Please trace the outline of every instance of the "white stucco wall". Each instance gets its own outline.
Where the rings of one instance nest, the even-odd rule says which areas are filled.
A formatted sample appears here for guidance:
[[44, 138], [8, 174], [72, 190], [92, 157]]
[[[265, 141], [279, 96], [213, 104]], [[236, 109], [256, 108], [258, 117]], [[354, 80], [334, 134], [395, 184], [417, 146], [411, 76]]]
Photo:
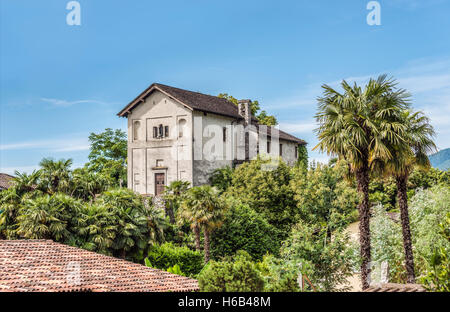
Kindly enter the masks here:
[[[192, 174], [193, 170], [192, 165], [192, 110], [186, 107], [162, 93], [156, 90], [142, 103], [132, 110], [128, 117], [128, 187], [142, 194], [148, 194], [153, 195], [155, 191], [155, 173], [165, 173], [166, 185], [175, 180], [184, 180], [192, 183]], [[169, 138], [153, 139], [153, 127], [158, 127], [161, 123], [164, 126], [169, 126]], [[180, 139], [178, 125], [181, 119], [186, 120], [183, 131], [183, 135]], [[138, 139], [135, 141], [135, 132], [133, 125], [137, 121], [141, 122], [137, 133]]]
[[[211, 173], [216, 169], [228, 166], [233, 167], [233, 160], [237, 158], [241, 159], [245, 158], [245, 140], [243, 136], [238, 137], [236, 125], [244, 123], [233, 118], [199, 111], [194, 111], [163, 93], [155, 90], [144, 102], [136, 106], [128, 115], [128, 187], [143, 195], [155, 195], [155, 173], [165, 173], [165, 185], [169, 185], [172, 181], [181, 180], [188, 181], [194, 186], [208, 183]], [[279, 143], [283, 144], [283, 151], [282, 158], [290, 165], [294, 165], [296, 161], [295, 155], [296, 143], [283, 140], [280, 140], [271, 145], [271, 154], [279, 156]], [[158, 127], [161, 124], [169, 127], [169, 137], [159, 138], [153, 138], [153, 127]], [[256, 143], [259, 139], [256, 131], [250, 131], [250, 140], [254, 151], [250, 155], [251, 159], [256, 155]], [[260, 153], [265, 153], [267, 147], [265, 143], [260, 141]], [[227, 128], [226, 135], [226, 142], [223, 142], [223, 127]], [[211, 141], [217, 136], [219, 144], [214, 146]], [[184, 120], [184, 126], [180, 128], [180, 120]], [[136, 122], [140, 123], [138, 128]], [[211, 152], [215, 150], [215, 155]]]
[[[198, 111], [194, 111], [193, 115], [194, 135], [194, 146], [193, 185], [195, 186], [207, 183], [211, 174], [215, 169], [222, 168], [227, 166], [232, 167], [235, 151], [235, 140], [231, 125], [236, 123], [235, 119], [222, 116], [210, 113], [205, 113]], [[220, 148], [216, 151], [212, 146], [213, 140], [218, 136], [216, 147]], [[223, 128], [227, 126], [226, 135], [226, 142], [223, 142]]]

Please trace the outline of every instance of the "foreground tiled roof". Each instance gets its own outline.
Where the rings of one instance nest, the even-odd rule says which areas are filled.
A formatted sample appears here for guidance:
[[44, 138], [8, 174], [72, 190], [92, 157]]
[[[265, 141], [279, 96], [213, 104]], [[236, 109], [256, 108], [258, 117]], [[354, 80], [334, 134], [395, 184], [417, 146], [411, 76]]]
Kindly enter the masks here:
[[13, 176], [4, 173], [0, 173], [0, 190], [3, 189], [8, 189], [11, 185], [11, 183], [14, 178]]
[[370, 286], [367, 290], [366, 288], [365, 292], [424, 292], [426, 291], [421, 285], [417, 284], [405, 284], [389, 283], [386, 283], [382, 284], [377, 284]]
[[[150, 94], [154, 91], [158, 90], [167, 94], [194, 110], [213, 113], [239, 119], [243, 117], [239, 115], [238, 108], [236, 105], [226, 99], [215, 96], [204, 94], [197, 92], [181, 89], [157, 83], [153, 83], [137, 97], [119, 112], [117, 116], [126, 117], [131, 110], [138, 105]], [[296, 142], [300, 144], [306, 144], [306, 142], [280, 130], [279, 135], [280, 139]], [[252, 120], [256, 122], [256, 118], [252, 117]]]
[[120, 259], [99, 254], [74, 247], [56, 243], [50, 240], [0, 240], [0, 291], [22, 291], [55, 292], [78, 291], [109, 292], [131, 292], [194, 291], [198, 290], [198, 284], [196, 280], [155, 269]]

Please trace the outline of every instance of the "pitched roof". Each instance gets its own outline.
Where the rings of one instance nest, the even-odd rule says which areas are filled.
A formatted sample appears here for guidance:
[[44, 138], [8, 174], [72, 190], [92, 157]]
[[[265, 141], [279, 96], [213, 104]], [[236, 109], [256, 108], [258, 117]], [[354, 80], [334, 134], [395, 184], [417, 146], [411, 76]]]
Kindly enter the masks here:
[[12, 180], [13, 182], [14, 177], [8, 174], [2, 173], [0, 173], [0, 190], [3, 189], [8, 189], [11, 185]]
[[240, 119], [243, 117], [239, 115], [236, 105], [226, 99], [191, 91], [181, 89], [157, 83], [154, 83], [145, 90], [117, 114], [121, 117], [126, 117], [128, 113], [150, 94], [154, 91], [157, 90], [171, 97], [186, 106], [192, 109], [226, 116]]
[[[235, 104], [226, 99], [215, 96], [200, 93], [177, 88], [158, 83], [153, 83], [118, 113], [118, 116], [122, 117], [126, 117], [130, 111], [138, 105], [149, 95], [156, 90], [158, 90], [163, 93], [176, 100], [182, 104], [194, 110], [213, 113], [239, 119], [243, 119], [241, 115], [239, 115], [238, 108]], [[279, 132], [279, 138], [289, 141], [296, 142], [300, 144], [306, 144], [306, 142], [281, 130]], [[252, 123], [257, 123], [257, 119], [252, 115]]]
[[372, 285], [364, 291], [367, 292], [425, 292], [426, 290], [421, 285], [417, 284], [406, 284], [388, 283], [384, 283], [382, 284], [376, 284]]
[[[79, 291], [108, 292], [132, 292], [193, 291], [198, 290], [198, 284], [196, 280], [155, 269], [120, 259], [103, 255], [78, 248], [56, 243], [50, 240], [0, 240], [0, 291], [27, 292], [56, 292]], [[79, 279], [76, 274], [78, 269]]]
[[281, 130], [279, 130], [279, 138], [282, 139], [289, 141], [292, 141], [303, 145], [307, 144], [306, 141], [305, 141], [287, 133]]

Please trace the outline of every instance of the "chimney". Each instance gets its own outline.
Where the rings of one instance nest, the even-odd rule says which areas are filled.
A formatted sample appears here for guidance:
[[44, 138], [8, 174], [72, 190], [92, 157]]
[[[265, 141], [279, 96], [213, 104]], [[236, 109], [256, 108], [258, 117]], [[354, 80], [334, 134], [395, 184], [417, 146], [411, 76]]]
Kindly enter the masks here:
[[252, 124], [251, 123], [251, 108], [250, 110], [251, 104], [251, 100], [247, 99], [243, 99], [245, 100], [239, 100], [238, 103], [238, 110], [240, 115], [244, 118], [245, 124], [246, 125]]

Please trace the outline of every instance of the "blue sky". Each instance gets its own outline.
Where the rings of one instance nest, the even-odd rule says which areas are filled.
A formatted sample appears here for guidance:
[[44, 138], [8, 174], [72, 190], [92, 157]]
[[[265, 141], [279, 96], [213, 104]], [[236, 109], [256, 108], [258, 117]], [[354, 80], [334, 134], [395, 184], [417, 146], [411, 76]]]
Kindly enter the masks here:
[[[73, 158], [75, 166], [83, 166], [89, 153], [88, 134], [108, 127], [125, 129], [127, 120], [116, 117], [116, 113], [153, 81], [214, 95], [225, 91], [237, 98], [249, 98], [259, 101], [263, 109], [277, 116], [281, 128], [306, 140], [310, 149], [317, 143], [313, 130], [316, 126], [314, 118], [321, 83], [336, 85], [342, 78], [362, 83], [382, 73], [391, 74], [413, 94], [414, 106], [429, 115], [437, 132], [436, 142], [440, 149], [450, 146], [450, 0], [381, 0], [381, 26], [369, 26], [366, 21], [368, 0], [326, 1], [213, 1], [209, 0], [173, 1], [135, 0], [131, 1], [81, 0], [81, 26], [68, 26], [66, 22], [66, 0], [0, 0], [0, 56], [0, 172], [32, 171], [43, 157]], [[326, 156], [310, 151], [310, 157], [323, 161]]]

